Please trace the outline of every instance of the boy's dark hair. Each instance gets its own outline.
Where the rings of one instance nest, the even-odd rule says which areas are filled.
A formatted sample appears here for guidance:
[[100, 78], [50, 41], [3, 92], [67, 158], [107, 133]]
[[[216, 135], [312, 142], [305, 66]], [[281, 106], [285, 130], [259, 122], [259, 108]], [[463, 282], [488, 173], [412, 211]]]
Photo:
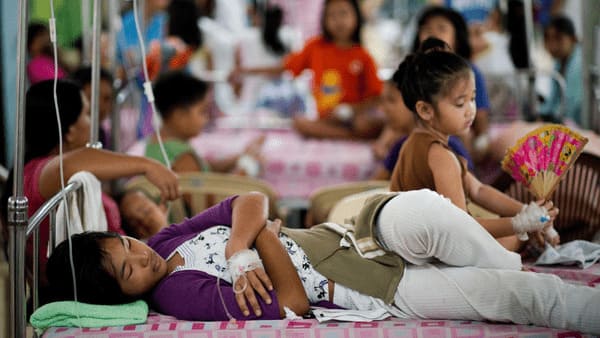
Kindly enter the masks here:
[[445, 95], [453, 86], [456, 80], [462, 79], [471, 72], [471, 68], [468, 62], [460, 56], [454, 53], [448, 51], [449, 47], [441, 40], [433, 38], [428, 38], [421, 44], [424, 48], [414, 53], [407, 56], [397, 69], [392, 78], [397, 88], [401, 91], [402, 97], [406, 105], [412, 112], [416, 114], [416, 102], [421, 101], [434, 104], [440, 95]]
[[207, 83], [181, 71], [175, 71], [166, 73], [160, 76], [154, 86], [155, 102], [161, 116], [164, 119], [168, 118], [175, 109], [180, 108], [186, 108], [204, 99], [208, 90]]
[[197, 24], [199, 16], [198, 9], [194, 0], [173, 0], [170, 4], [167, 10], [169, 19], [168, 22], [168, 34], [171, 36], [176, 36], [180, 38], [189, 46], [195, 49], [202, 45], [202, 36]]
[[469, 41], [469, 35], [466, 22], [460, 13], [450, 8], [438, 6], [432, 6], [426, 8], [420, 15], [417, 25], [417, 33], [413, 42], [412, 51], [416, 52], [419, 48], [420, 43], [419, 38], [419, 33], [422, 28], [431, 18], [438, 17], [442, 17], [448, 20], [454, 28], [455, 32], [455, 48], [454, 52], [460, 56], [468, 60], [471, 58], [472, 50]]
[[[82, 88], [86, 85], [90, 84], [92, 76], [92, 70], [91, 66], [82, 66], [75, 70], [70, 76], [71, 79], [78, 84]], [[108, 82], [112, 86], [114, 79], [112, 75], [105, 69], [101, 68], [100, 71], [100, 80]]]
[[[107, 232], [87, 232], [71, 236], [71, 249], [75, 271], [75, 277], [77, 292], [77, 300], [84, 303], [109, 305], [126, 303], [134, 300], [133, 298], [124, 294], [115, 278], [108, 273], [104, 265], [109, 254], [102, 249], [102, 242], [108, 239], [120, 237], [117, 233]], [[74, 292], [70, 259], [69, 241], [65, 240], [54, 249], [47, 263], [46, 275], [48, 280], [48, 301], [74, 300]]]
[[43, 23], [39, 22], [32, 22], [28, 25], [27, 32], [27, 50], [29, 51], [34, 40], [38, 35], [42, 33], [49, 34], [49, 30], [47, 26]]
[[[361, 32], [364, 21], [359, 5], [357, 0], [345, 0], [351, 4], [355, 14], [357, 23], [356, 27], [350, 39], [355, 43], [361, 45]], [[325, 0], [322, 11], [321, 18], [321, 27], [322, 35], [326, 40], [332, 42], [333, 38], [331, 33], [327, 31], [325, 23], [326, 11], [328, 5], [334, 1], [340, 1], [338, 0]]]
[[576, 39], [576, 31], [572, 20], [567, 17], [562, 15], [553, 16], [545, 28], [546, 32], [549, 28], [553, 28], [559, 33], [564, 34], [575, 39]]
[[[35, 84], [30, 87], [26, 94], [25, 105], [25, 163], [34, 158], [48, 155], [59, 143], [58, 127], [56, 117], [56, 113], [53, 95], [53, 80], [47, 80]], [[66, 80], [58, 80], [56, 90], [61, 119], [61, 126], [63, 137], [69, 131], [69, 127], [77, 121], [82, 111], [83, 105], [80, 87], [76, 83]]]

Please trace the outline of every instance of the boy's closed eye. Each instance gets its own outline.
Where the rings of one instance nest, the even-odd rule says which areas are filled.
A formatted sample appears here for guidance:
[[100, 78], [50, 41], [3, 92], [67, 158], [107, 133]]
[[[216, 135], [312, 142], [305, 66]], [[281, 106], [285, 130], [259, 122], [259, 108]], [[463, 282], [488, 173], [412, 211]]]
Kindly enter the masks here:
[[[129, 265], [124, 261], [121, 268], [121, 274], [120, 274], [122, 279], [125, 280], [129, 279], [132, 273], [132, 269], [130, 265]], [[128, 238], [124, 237], [121, 237], [122, 243], [123, 246], [126, 252], [128, 252], [130, 247], [130, 243]]]

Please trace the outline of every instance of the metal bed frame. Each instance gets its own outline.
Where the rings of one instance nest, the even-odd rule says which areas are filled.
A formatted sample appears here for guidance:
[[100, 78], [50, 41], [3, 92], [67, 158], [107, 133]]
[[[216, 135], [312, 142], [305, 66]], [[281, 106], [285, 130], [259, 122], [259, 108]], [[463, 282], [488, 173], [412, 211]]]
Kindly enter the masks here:
[[[8, 241], [9, 245], [10, 303], [10, 328], [9, 333], [10, 337], [26, 337], [26, 315], [25, 272], [25, 248], [27, 236], [33, 232], [36, 237], [35, 231], [41, 220], [56, 208], [62, 195], [60, 192], [48, 201], [32, 218], [28, 221], [28, 200], [23, 194], [23, 180], [25, 128], [25, 80], [26, 40], [28, 17], [28, 0], [19, 0], [18, 11], [17, 61], [15, 130], [15, 150], [13, 195], [9, 198], [7, 216], [9, 235]], [[101, 0], [93, 0], [92, 45], [91, 58], [92, 74], [91, 87], [92, 85], [90, 136], [88, 147], [101, 148], [102, 146], [98, 141], [99, 94], [98, 90], [100, 82], [100, 43], [101, 21]], [[114, 19], [116, 8], [114, 0], [110, 0], [110, 20]], [[78, 184], [69, 185], [64, 188], [70, 192], [79, 189]], [[33, 293], [37, 293], [37, 285], [32, 285]], [[108, 27], [115, 27], [114, 22]], [[34, 243], [39, 241], [34, 237]], [[88, 0], [83, 0], [88, 5]], [[37, 273], [36, 268], [33, 273]]]
[[[24, 145], [25, 83], [26, 38], [28, 18], [28, 0], [18, 0], [17, 61], [15, 130], [14, 175], [13, 195], [9, 198], [8, 205], [9, 250], [10, 282], [10, 337], [24, 337], [26, 325], [25, 290], [25, 245], [27, 237], [32, 233], [36, 236], [38, 217], [43, 219], [47, 214], [51, 215], [55, 207], [51, 205], [50, 201], [32, 217], [32, 221], [28, 220], [28, 200], [23, 194]], [[92, 72], [91, 129], [89, 147], [98, 147], [98, 99], [100, 56], [100, 7], [101, 0], [81, 0], [89, 7], [88, 1], [93, 1], [93, 26], [91, 59]], [[531, 15], [526, 15], [527, 36], [531, 42], [533, 38], [533, 21]], [[104, 0], [108, 2], [111, 21], [118, 14], [116, 5], [118, 0]], [[531, 13], [532, 0], [524, 0], [526, 13]], [[78, 189], [77, 185], [69, 185], [64, 189], [70, 192]], [[88, 43], [84, 43], [84, 48], [88, 48], [90, 35], [83, 34]], [[598, 75], [597, 69], [588, 76], [586, 67], [586, 85], [592, 73]], [[597, 116], [588, 116], [593, 123], [597, 122]], [[55, 195], [51, 200], [57, 204], [60, 197]], [[112, 30], [116, 24], [112, 23], [108, 25]], [[145, 0], [140, 0], [142, 8]], [[89, 20], [81, 20], [85, 23], [89, 24]], [[585, 4], [592, 5], [588, 0]], [[591, 66], [584, 62], [585, 67]], [[531, 89], [528, 93], [533, 96]], [[89, 54], [86, 49], [84, 54]], [[115, 34], [114, 29], [110, 33]]]
[[[49, 216], [50, 242], [48, 246], [50, 251], [59, 243], [56, 243], [56, 215], [57, 209], [60, 203], [66, 195], [76, 193], [82, 186], [81, 182], [72, 182], [65, 186], [64, 190], [59, 191], [41, 206], [30, 218], [27, 226], [25, 235], [26, 239], [33, 234], [33, 253], [32, 280], [31, 293], [33, 301], [33, 312], [39, 307], [39, 297], [38, 293], [39, 287], [39, 263], [38, 259], [39, 255], [39, 227], [44, 219]], [[81, 200], [79, 200], [79, 210], [82, 210]], [[67, 232], [64, 237], [67, 238]]]

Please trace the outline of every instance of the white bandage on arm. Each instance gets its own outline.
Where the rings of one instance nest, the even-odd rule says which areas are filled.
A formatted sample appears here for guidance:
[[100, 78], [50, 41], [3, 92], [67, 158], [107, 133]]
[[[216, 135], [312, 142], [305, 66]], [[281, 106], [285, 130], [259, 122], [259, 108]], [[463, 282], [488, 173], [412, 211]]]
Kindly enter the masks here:
[[529, 205], [524, 205], [522, 209], [518, 214], [511, 218], [511, 222], [514, 230], [520, 240], [527, 240], [528, 238], [527, 232], [541, 230], [550, 219], [548, 212], [545, 208], [532, 201]]
[[257, 177], [260, 172], [260, 164], [258, 160], [254, 157], [248, 154], [242, 154], [238, 159], [236, 163], [237, 168], [243, 170], [247, 176], [253, 177]]
[[238, 279], [243, 276], [245, 278], [245, 273], [259, 268], [264, 269], [262, 261], [256, 252], [248, 249], [246, 249], [237, 252], [228, 259], [228, 266], [232, 279], [232, 284], [234, 287], [234, 293], [240, 293], [244, 292], [247, 286], [248, 281], [247, 280], [241, 290], [235, 289], [235, 285]]

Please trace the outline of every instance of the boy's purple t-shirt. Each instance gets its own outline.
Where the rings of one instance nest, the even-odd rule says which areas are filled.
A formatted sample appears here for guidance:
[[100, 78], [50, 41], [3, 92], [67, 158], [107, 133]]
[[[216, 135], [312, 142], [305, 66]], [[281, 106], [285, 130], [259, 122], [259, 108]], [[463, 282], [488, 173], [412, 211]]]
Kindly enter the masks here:
[[[159, 312], [170, 315], [182, 320], [203, 320], [207, 321], [228, 320], [229, 318], [223, 304], [227, 307], [227, 311], [235, 318], [239, 320], [266, 319], [280, 319], [279, 306], [275, 291], [269, 292], [272, 300], [272, 304], [266, 304], [261, 298], [256, 296], [262, 310], [262, 317], [256, 317], [252, 310], [250, 316], [244, 316], [239, 308], [231, 285], [223, 280], [217, 281], [216, 277], [197, 270], [184, 270], [171, 273], [158, 284], [150, 294], [150, 300], [153, 308]], [[231, 226], [232, 201], [237, 197], [233, 196], [195, 216], [179, 224], [174, 224], [162, 230], [148, 241], [148, 245], [152, 248], [162, 257], [166, 259], [177, 247], [200, 232], [216, 225], [222, 225]], [[220, 297], [217, 288], [219, 288], [223, 297], [223, 303]]]
[[[400, 150], [403, 144], [409, 136], [404, 136], [393, 145], [383, 162], [384, 166], [388, 172], [392, 173], [398, 159]], [[474, 166], [471, 158], [466, 149], [459, 138], [455, 136], [450, 136], [448, 142], [448, 146], [458, 155], [466, 159], [467, 160], [468, 168], [469, 170], [473, 170]]]

